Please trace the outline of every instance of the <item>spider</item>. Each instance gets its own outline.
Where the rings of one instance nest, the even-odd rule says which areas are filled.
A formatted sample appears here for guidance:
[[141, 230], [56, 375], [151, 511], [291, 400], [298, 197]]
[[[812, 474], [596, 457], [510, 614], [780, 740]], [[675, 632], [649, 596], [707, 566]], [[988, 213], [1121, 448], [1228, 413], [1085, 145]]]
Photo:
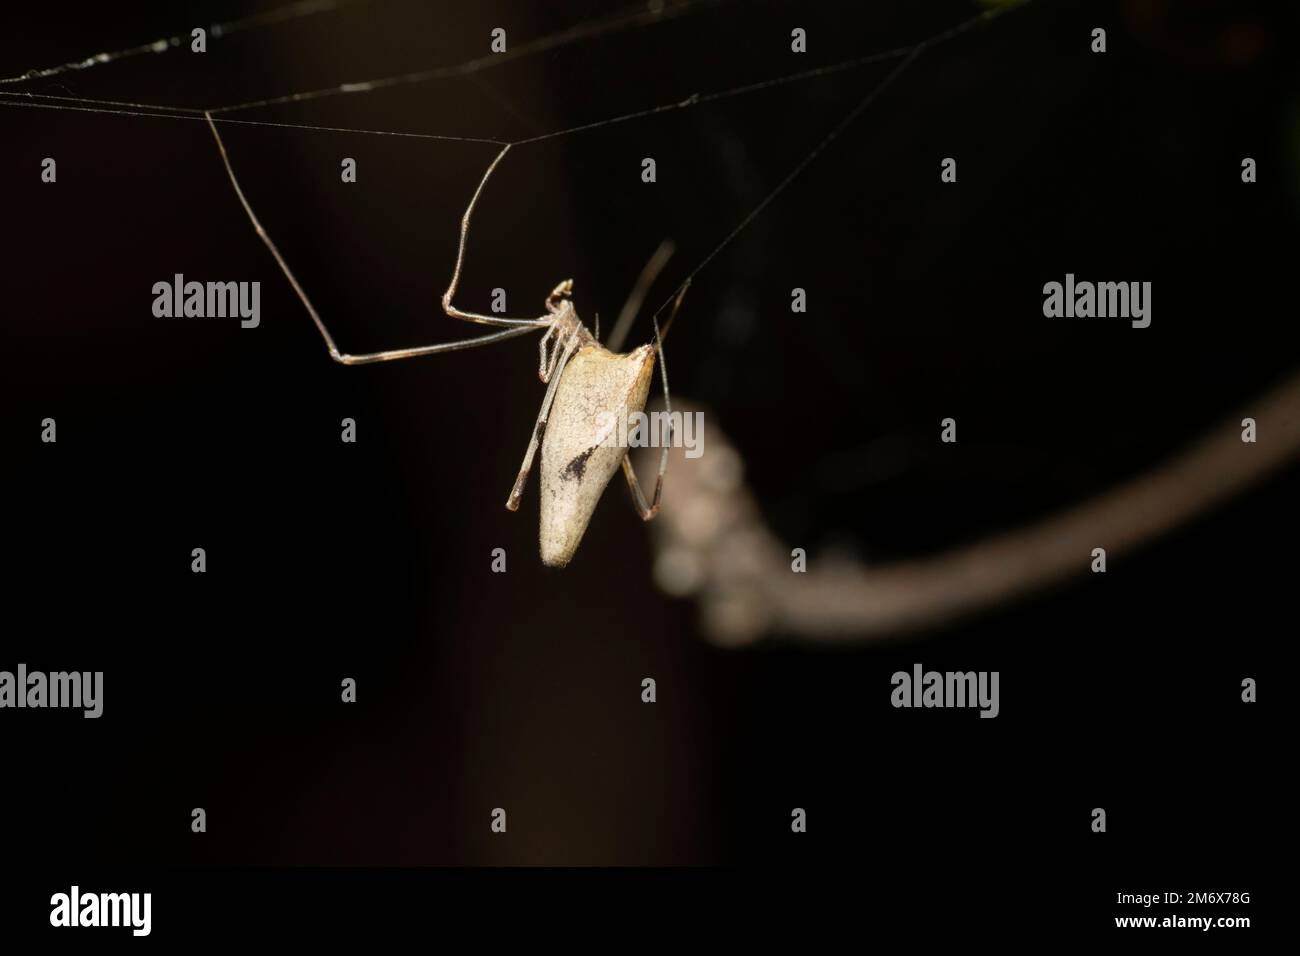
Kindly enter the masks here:
[[[362, 354], [341, 353], [326, 326], [266, 230], [261, 225], [240, 186], [211, 112], [205, 114], [235, 193], [254, 228], [278, 264], [322, 336], [332, 360], [344, 365], [370, 364], [479, 347], [540, 330], [538, 376], [547, 387], [520, 470], [506, 502], [507, 509], [517, 511], [539, 446], [541, 495], [539, 545], [543, 565], [565, 567], [574, 557], [598, 500], [618, 467], [622, 468], [639, 515], [648, 522], [658, 514], [671, 439], [665, 440], [652, 499], [647, 502], [625, 447], [598, 439], [597, 422], [608, 416], [626, 417], [645, 408], [657, 356], [666, 410], [671, 414], [663, 339], [677, 313], [689, 282], [678, 290], [664, 333], [653, 315], [654, 341], [622, 354], [600, 343], [598, 318], [594, 335], [580, 319], [573, 305], [571, 278], [557, 284], [545, 300], [545, 314], [535, 318], [507, 318], [462, 311], [452, 301], [459, 283], [473, 211], [491, 175], [511, 148], [506, 144], [486, 169], [462, 217], [456, 262], [441, 304], [448, 317], [503, 329], [460, 341]], [[672, 249], [665, 242], [642, 271], [617, 324], [610, 343], [617, 349], [622, 331]]]

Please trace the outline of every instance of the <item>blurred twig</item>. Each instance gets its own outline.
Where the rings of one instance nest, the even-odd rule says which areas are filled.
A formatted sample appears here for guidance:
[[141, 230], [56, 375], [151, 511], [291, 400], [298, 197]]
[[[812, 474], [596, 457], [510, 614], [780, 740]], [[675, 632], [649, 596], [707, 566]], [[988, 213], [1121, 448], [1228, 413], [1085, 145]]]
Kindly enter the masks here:
[[[656, 581], [667, 592], [699, 599], [706, 630], [718, 643], [741, 644], [773, 631], [816, 641], [853, 641], [941, 623], [1007, 601], [1076, 575], [1089, 574], [1092, 548], [1105, 547], [1109, 559], [1161, 535], [1264, 477], [1300, 451], [1300, 372], [1251, 404], [1237, 419], [1217, 427], [1189, 449], [1139, 477], [1033, 525], [922, 559], [871, 567], [847, 560], [810, 561], [805, 574], [791, 571], [791, 549], [774, 538], [743, 480], [741, 458], [706, 416], [704, 455], [692, 460], [674, 448], [665, 485], [660, 519], [653, 524]], [[1241, 441], [1240, 417], [1256, 419], [1258, 440], [1252, 444]]]

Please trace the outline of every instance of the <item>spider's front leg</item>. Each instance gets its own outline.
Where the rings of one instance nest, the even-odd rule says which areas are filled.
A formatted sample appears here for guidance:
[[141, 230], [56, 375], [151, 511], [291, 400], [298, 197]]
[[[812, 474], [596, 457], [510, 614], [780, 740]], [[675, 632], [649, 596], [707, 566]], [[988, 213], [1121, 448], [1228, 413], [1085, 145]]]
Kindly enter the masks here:
[[[542, 436], [558, 385], [562, 377], [564, 369], [579, 344], [579, 338], [576, 328], [564, 337], [564, 348], [561, 354], [558, 337], [552, 354], [551, 367], [546, 371], [549, 382], [522, 465], [506, 504], [507, 509], [513, 511], [517, 510]], [[554, 324], [546, 335], [550, 335], [555, 329]]]

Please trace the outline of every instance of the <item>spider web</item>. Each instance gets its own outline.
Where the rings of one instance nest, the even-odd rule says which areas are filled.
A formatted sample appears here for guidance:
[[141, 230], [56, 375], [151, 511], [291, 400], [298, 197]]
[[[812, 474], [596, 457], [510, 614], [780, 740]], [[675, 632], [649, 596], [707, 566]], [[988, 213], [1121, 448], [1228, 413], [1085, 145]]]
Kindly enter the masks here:
[[[562, 121], [546, 123], [518, 106], [509, 84], [537, 82], [530, 65], [546, 59], [570, 63], [569, 76], [608, 75], [610, 67], [626, 60], [629, 40], [658, 56], [694, 42], [697, 54], [737, 44], [725, 32], [738, 18], [755, 19], [782, 43], [786, 23], [817, 22], [818, 14], [789, 6], [763, 9], [729, 0], [686, 0], [672, 3], [652, 2], [593, 12], [539, 33], [531, 24], [516, 30], [505, 10], [490, 11], [509, 38], [504, 52], [481, 52], [488, 39], [464, 5], [452, 8], [453, 21], [476, 40], [451, 47], [468, 56], [436, 64], [350, 79], [202, 105], [168, 104], [149, 98], [81, 95], [65, 85], [74, 78], [84, 90], [92, 80], [128, 65], [149, 69], [155, 58], [188, 56], [191, 38], [185, 30], [0, 78], [0, 106], [195, 123], [211, 120], [223, 127], [257, 127], [308, 134], [324, 133], [523, 148], [688, 111], [710, 110], [731, 99], [767, 97], [785, 87], [836, 77], [851, 77], [873, 67], [883, 71], [865, 83], [854, 78], [852, 86], [867, 93], [854, 98], [829, 128], [798, 130], [799, 157], [726, 229], [709, 237], [712, 242], [673, 275], [677, 282], [653, 315], [657, 319], [679, 294], [926, 52], [996, 18], [1019, 3], [1002, 3], [956, 20], [937, 31], [853, 56], [833, 56], [862, 45], [856, 36], [848, 46], [826, 43], [832, 56], [808, 56], [813, 65], [790, 70], [803, 56], [746, 58], [728, 63], [727, 71], [744, 81], [697, 89], [690, 76], [690, 57], [674, 57], [671, 70], [659, 70], [650, 84], [645, 71], [631, 73], [648, 104], [615, 113], [582, 103], [581, 85], [566, 84], [557, 97], [567, 105]], [[417, 10], [388, 2], [365, 3], [360, 0], [308, 0], [205, 26], [210, 51], [228, 54], [215, 81], [224, 93], [237, 84], [243, 45], [258, 36], [274, 34], [275, 43], [292, 48], [307, 27], [377, 25], [390, 39]], [[391, 115], [394, 93], [452, 83], [471, 86], [493, 110], [498, 131], [489, 136], [448, 130], [483, 124], [462, 109], [434, 121], [440, 131], [348, 123], [358, 110], [337, 108], [365, 101], [364, 115]], [[401, 49], [390, 54], [390, 63], [416, 55]], [[311, 75], [344, 73], [332, 63]], [[148, 85], [151, 77], [144, 71], [129, 82]], [[819, 44], [828, 38], [828, 30], [812, 30]], [[493, 78], [513, 70], [497, 87]], [[321, 120], [303, 121], [304, 112]]]

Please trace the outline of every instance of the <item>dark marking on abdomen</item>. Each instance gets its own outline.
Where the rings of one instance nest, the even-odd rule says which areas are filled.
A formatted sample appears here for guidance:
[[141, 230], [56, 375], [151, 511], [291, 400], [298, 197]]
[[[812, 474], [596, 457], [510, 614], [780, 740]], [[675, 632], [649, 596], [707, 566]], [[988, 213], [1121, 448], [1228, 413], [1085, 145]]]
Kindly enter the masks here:
[[593, 446], [575, 457], [569, 462], [562, 473], [562, 478], [573, 478], [581, 480], [585, 472], [586, 465], [589, 458], [596, 449], [597, 446]]

